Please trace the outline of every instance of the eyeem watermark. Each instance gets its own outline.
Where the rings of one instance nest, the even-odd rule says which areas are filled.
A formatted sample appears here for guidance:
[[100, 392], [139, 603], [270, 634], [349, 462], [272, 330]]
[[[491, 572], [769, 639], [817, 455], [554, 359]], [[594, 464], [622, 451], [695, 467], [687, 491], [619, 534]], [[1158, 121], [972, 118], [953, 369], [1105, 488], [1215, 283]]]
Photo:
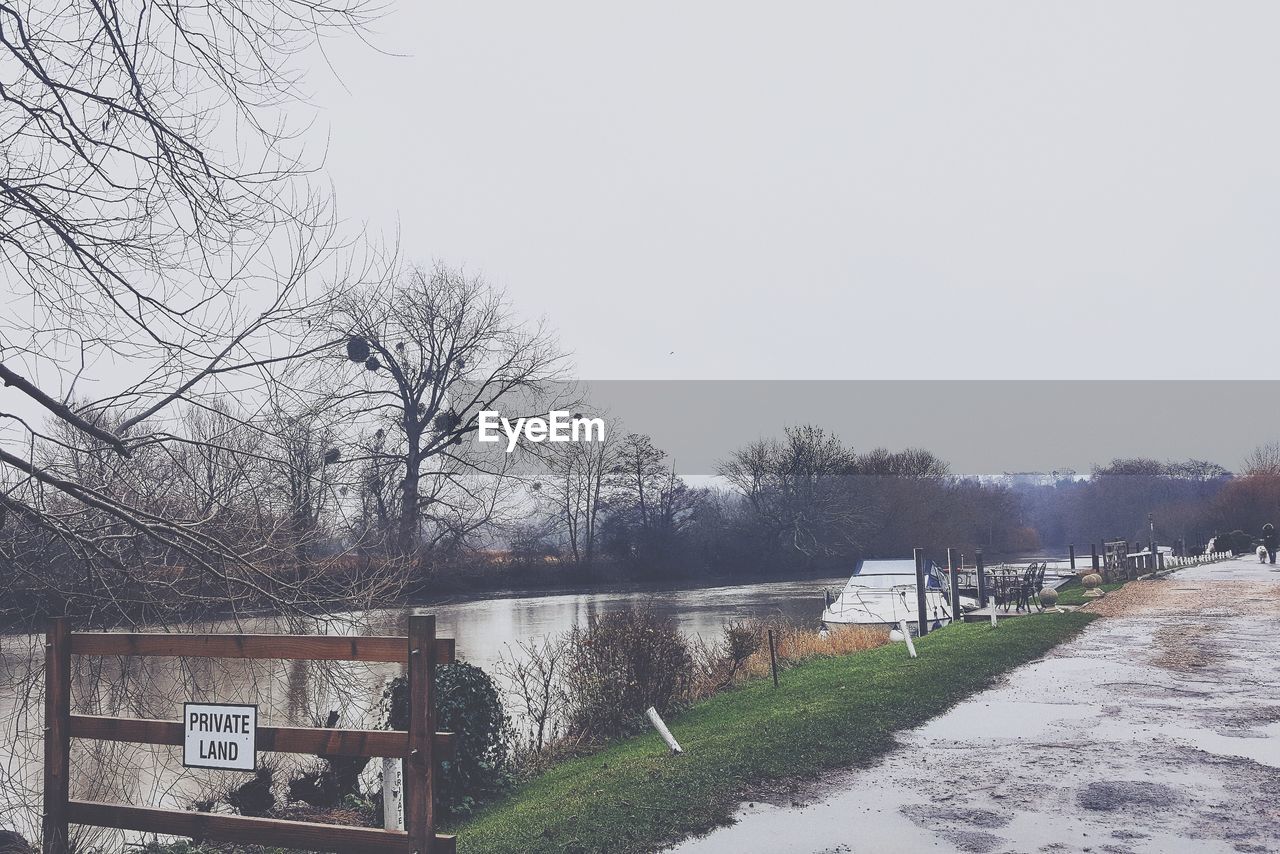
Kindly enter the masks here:
[[477, 441], [490, 443], [499, 442], [505, 434], [507, 441], [506, 451], [510, 453], [516, 448], [521, 437], [530, 442], [554, 442], [604, 441], [605, 425], [603, 418], [589, 418], [566, 411], [551, 410], [546, 418], [536, 416], [532, 417], [518, 418], [513, 421], [503, 417], [496, 411], [485, 410], [479, 412]]

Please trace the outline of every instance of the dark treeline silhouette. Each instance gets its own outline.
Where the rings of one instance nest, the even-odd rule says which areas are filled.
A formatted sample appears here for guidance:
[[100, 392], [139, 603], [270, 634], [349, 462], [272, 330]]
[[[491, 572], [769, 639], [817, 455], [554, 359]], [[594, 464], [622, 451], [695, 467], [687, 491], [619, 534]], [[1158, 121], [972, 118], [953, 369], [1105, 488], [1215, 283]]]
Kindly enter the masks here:
[[[239, 606], [271, 610], [280, 591], [337, 607], [351, 587], [377, 591], [384, 605], [460, 590], [560, 587], [616, 581], [784, 578], [846, 573], [856, 558], [908, 557], [917, 546], [940, 558], [947, 547], [1000, 559], [1076, 545], [1080, 554], [1107, 538], [1147, 543], [1153, 521], [1157, 541], [1196, 550], [1217, 534], [1242, 531], [1233, 541], [1248, 549], [1265, 522], [1280, 520], [1280, 449], [1266, 445], [1249, 454], [1237, 475], [1212, 462], [1115, 459], [1087, 476], [961, 476], [927, 449], [855, 449], [820, 426], [800, 425], [732, 451], [721, 462], [711, 485], [691, 485], [650, 438], [612, 423], [604, 441], [542, 446], [538, 474], [489, 474], [485, 485], [432, 493], [454, 518], [427, 506], [406, 504], [375, 464], [384, 457], [339, 453], [342, 428], [323, 407], [276, 413], [275, 452], [216, 409], [192, 410], [182, 428], [194, 438], [184, 456], [161, 450], [105, 471], [77, 471], [77, 478], [104, 493], [122, 489], [131, 502], [177, 518], [195, 519], [243, 552], [271, 554], [259, 578], [261, 597], [233, 597]], [[0, 530], [6, 554], [4, 621], [17, 624], [54, 612], [87, 613], [109, 623], [115, 615], [180, 614], [191, 601], [207, 613], [230, 589], [191, 569], [159, 544], [112, 565], [86, 558], [61, 539], [11, 516]], [[431, 523], [410, 562], [403, 553], [404, 512], [416, 512]], [[49, 466], [68, 468], [76, 457], [50, 449]], [[392, 442], [383, 430], [373, 441]]]
[[994, 559], [1076, 545], [1081, 554], [1111, 538], [1146, 544], [1153, 533], [1158, 543], [1196, 551], [1215, 536], [1243, 530], [1243, 544], [1257, 538], [1264, 523], [1280, 518], [1280, 446], [1262, 446], [1250, 454], [1236, 476], [1218, 463], [1196, 460], [1169, 462], [1145, 458], [1117, 458], [1082, 477], [1074, 475], [958, 476], [946, 462], [925, 449], [857, 451], [819, 426], [807, 425], [787, 429], [783, 437], [755, 441], [729, 455], [717, 469], [721, 486], [692, 489], [677, 476], [670, 460], [645, 436], [628, 435], [618, 453], [603, 451], [591, 529], [598, 542], [569, 556], [556, 546], [556, 514], [524, 529], [525, 537], [510, 553], [515, 566], [526, 570], [553, 565], [596, 578], [773, 577], [846, 571], [855, 558], [908, 557], [917, 546], [939, 557], [950, 546], [970, 558], [978, 548]]

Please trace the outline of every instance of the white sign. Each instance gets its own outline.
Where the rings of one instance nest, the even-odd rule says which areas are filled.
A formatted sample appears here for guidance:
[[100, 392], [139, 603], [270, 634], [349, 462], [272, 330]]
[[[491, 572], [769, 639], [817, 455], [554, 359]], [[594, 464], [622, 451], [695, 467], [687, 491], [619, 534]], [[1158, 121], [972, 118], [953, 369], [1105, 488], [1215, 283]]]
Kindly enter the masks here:
[[183, 763], [185, 767], [254, 771], [256, 766], [256, 743], [257, 709], [255, 705], [209, 704], [185, 703], [183, 716], [184, 739]]

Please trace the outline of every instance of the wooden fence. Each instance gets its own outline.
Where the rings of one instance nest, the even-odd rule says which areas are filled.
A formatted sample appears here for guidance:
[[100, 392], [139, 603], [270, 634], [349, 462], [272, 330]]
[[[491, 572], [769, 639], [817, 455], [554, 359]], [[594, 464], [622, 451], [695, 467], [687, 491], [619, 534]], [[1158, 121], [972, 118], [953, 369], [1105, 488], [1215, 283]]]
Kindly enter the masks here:
[[[280, 635], [216, 635], [71, 632], [67, 619], [55, 619], [47, 635], [43, 854], [69, 854], [69, 823], [233, 842], [343, 853], [454, 854], [455, 837], [434, 833], [433, 772], [437, 761], [451, 758], [455, 748], [453, 734], [435, 732], [434, 666], [454, 661], [454, 640], [435, 637], [435, 616], [412, 615], [407, 637], [360, 637]], [[322, 660], [398, 663], [408, 666], [409, 727], [408, 731], [333, 729], [258, 726], [256, 748], [262, 751], [353, 757], [398, 757], [404, 762], [405, 831], [163, 809], [69, 799], [71, 738], [163, 745], [183, 744], [183, 724], [179, 721], [84, 716], [71, 714], [71, 659], [72, 655]]]

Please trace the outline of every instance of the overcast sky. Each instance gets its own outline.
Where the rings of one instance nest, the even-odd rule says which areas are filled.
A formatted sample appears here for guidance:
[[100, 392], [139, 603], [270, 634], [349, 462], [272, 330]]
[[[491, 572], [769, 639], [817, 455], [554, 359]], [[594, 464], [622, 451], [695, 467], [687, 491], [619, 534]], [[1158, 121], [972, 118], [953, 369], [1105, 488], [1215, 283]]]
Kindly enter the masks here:
[[329, 137], [328, 165], [344, 216], [384, 232], [399, 227], [406, 255], [468, 265], [507, 289], [524, 315], [548, 317], [589, 378], [1272, 378], [1277, 345], [1278, 212], [1280, 5], [1260, 3], [803, 2], [393, 2], [374, 41], [388, 56], [345, 42], [330, 51], [343, 86], [319, 66], [308, 78]]

